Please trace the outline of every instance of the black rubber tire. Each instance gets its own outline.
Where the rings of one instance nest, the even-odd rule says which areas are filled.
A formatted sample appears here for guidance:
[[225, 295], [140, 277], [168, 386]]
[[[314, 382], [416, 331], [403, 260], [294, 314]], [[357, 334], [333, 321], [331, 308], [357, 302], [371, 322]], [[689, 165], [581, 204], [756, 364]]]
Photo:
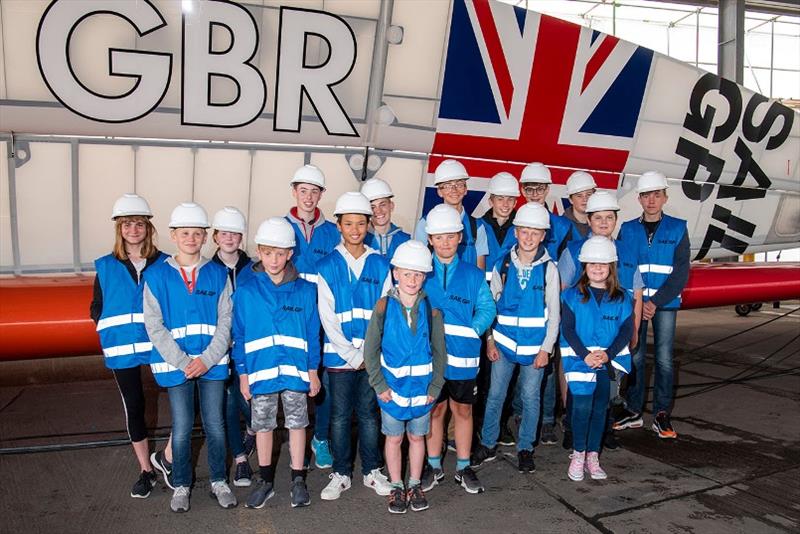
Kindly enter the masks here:
[[735, 310], [738, 315], [743, 317], [748, 315], [753, 307], [749, 304], [740, 304], [735, 306]]
[[755, 303], [750, 305], [751, 311], [759, 311], [762, 307], [762, 303]]

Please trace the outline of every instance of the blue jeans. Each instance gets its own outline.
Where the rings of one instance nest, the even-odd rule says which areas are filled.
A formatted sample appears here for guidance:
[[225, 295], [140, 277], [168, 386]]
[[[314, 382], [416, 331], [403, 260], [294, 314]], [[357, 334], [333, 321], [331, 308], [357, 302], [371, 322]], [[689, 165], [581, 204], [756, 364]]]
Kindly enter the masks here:
[[[661, 411], [669, 412], [672, 403], [673, 393], [673, 346], [676, 323], [677, 310], [657, 310], [652, 320], [653, 325], [655, 352], [654, 358], [655, 368], [653, 413], [656, 414]], [[627, 405], [630, 410], [638, 413], [642, 413], [645, 401], [645, 358], [647, 347], [647, 341], [648, 321], [642, 320], [639, 335], [639, 347], [633, 355], [633, 372], [628, 384], [627, 395]]]
[[606, 425], [606, 417], [609, 401], [610, 383], [606, 368], [601, 368], [597, 373], [596, 387], [592, 395], [572, 395], [571, 406], [571, 427], [573, 434], [573, 450], [580, 452], [599, 452]]
[[315, 406], [315, 410], [314, 437], [319, 441], [329, 440], [330, 430], [331, 408], [331, 398], [329, 382], [329, 377], [327, 369], [321, 369], [320, 374], [321, 388], [319, 392], [313, 399]]
[[210, 482], [224, 481], [226, 477], [225, 459], [226, 455], [223, 413], [224, 380], [210, 380], [194, 379], [177, 386], [167, 388], [169, 396], [172, 425], [173, 486], [191, 486], [192, 478], [191, 457], [191, 436], [195, 418], [195, 390], [199, 389], [199, 402], [203, 427], [207, 442]]
[[543, 389], [543, 404], [542, 423], [548, 425], [554, 425], [555, 421], [556, 389], [556, 384], [558, 380], [558, 376], [554, 371], [554, 365], [552, 359], [544, 369], [543, 380], [544, 384]]
[[331, 401], [331, 450], [333, 458], [333, 471], [341, 475], [352, 476], [353, 457], [351, 444], [352, 428], [352, 416], [355, 411], [358, 422], [358, 443], [363, 475], [379, 467], [381, 462], [381, 455], [379, 444], [378, 404], [374, 390], [370, 387], [366, 370], [330, 373], [328, 378]]
[[242, 439], [240, 421], [240, 414], [244, 414], [246, 424], [249, 428], [251, 415], [249, 404], [241, 394], [240, 388], [239, 375], [234, 368], [231, 368], [231, 375], [228, 380], [225, 395], [225, 422], [227, 441], [229, 451], [234, 458], [245, 453]]
[[[522, 401], [522, 416], [517, 443], [517, 449], [532, 451], [539, 419], [541, 384], [544, 369], [538, 369], [531, 365], [520, 365], [517, 387]], [[491, 448], [496, 446], [500, 430], [500, 418], [510, 379], [517, 364], [511, 362], [501, 354], [500, 358], [491, 365], [491, 383], [486, 406], [486, 410], [481, 435], [481, 440], [484, 446]]]
[[396, 419], [385, 410], [381, 410], [381, 431], [386, 436], [402, 436], [406, 433], [416, 436], [426, 436], [430, 430], [430, 411], [419, 417], [408, 420], [400, 420]]

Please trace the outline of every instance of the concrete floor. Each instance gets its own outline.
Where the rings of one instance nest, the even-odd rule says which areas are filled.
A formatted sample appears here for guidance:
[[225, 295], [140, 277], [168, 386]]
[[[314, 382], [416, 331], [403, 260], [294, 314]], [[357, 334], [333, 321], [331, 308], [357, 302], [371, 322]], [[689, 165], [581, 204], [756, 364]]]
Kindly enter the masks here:
[[[344, 532], [630, 532], [684, 533], [747, 532], [798, 532], [800, 525], [800, 377], [796, 374], [800, 365], [800, 312], [778, 317], [800, 306], [800, 302], [783, 302], [781, 310], [767, 307], [744, 318], [735, 315], [732, 307], [680, 312], [676, 351], [677, 385], [673, 421], [680, 439], [664, 443], [646, 428], [618, 433], [623, 448], [602, 454], [609, 480], [577, 483], [567, 480], [568, 453], [559, 446], [539, 446], [536, 451], [536, 474], [524, 475], [517, 473], [515, 449], [508, 448], [500, 459], [481, 468], [478, 474], [488, 491], [481, 495], [468, 495], [452, 482], [453, 454], [445, 459], [446, 483], [429, 492], [430, 510], [395, 517], [386, 511], [385, 500], [361, 485], [359, 477], [339, 501], [322, 502], [318, 497], [330, 470], [311, 470], [308, 479], [313, 505], [306, 509], [291, 509], [288, 502], [288, 448], [281, 448], [276, 480], [277, 495], [262, 510], [222, 510], [209, 498], [205, 450], [200, 452], [190, 513], [174, 514], [168, 510], [170, 492], [160, 483], [147, 500], [132, 499], [127, 495], [138, 474], [128, 445], [113, 445], [125, 439], [121, 406], [114, 381], [106, 380], [0, 386], [0, 532]], [[149, 418], [158, 436], [168, 432], [169, 419], [166, 395], [152, 386]], [[75, 444], [75, 449], [25, 453], [16, 448]], [[19, 375], [24, 366], [0, 363], [0, 376]], [[718, 343], [713, 342], [773, 319], [770, 323]], [[235, 493], [244, 501], [250, 489], [236, 488]], [[112, 446], [83, 448], [92, 441]], [[97, 367], [96, 360], [79, 364]], [[741, 381], [719, 384], [730, 377]]]

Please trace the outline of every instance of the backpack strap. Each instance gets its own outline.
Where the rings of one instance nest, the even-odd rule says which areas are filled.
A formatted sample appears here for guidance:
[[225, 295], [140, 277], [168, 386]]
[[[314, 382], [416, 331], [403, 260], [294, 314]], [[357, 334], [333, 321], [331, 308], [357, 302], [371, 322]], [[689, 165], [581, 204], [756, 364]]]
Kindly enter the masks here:
[[384, 296], [378, 299], [375, 306], [375, 312], [380, 313], [382, 318], [381, 323], [381, 331], [384, 331], [386, 315], [386, 311], [388, 302], [387, 301], [388, 297]]
[[503, 258], [501, 268], [499, 273], [501, 277], [502, 284], [505, 286], [507, 275], [511, 261], [510, 250]]
[[476, 242], [477, 238], [477, 220], [472, 216], [468, 214], [467, 213], [467, 217], [470, 228], [472, 240], [473, 245]]

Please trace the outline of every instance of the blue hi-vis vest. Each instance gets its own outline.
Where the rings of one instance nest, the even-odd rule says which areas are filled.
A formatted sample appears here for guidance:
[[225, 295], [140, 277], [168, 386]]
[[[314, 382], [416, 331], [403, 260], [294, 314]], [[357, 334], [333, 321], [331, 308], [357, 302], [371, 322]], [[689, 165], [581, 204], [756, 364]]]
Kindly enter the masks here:
[[[541, 349], [541, 344], [545, 338], [548, 313], [545, 302], [545, 279], [548, 260], [533, 267], [524, 288], [520, 286], [517, 269], [508, 255], [499, 261], [496, 268], [499, 273], [506, 271], [503, 291], [497, 303], [497, 314], [493, 331], [493, 338], [502, 355], [510, 362], [522, 365], [531, 365]], [[507, 270], [501, 266], [508, 264]]]
[[[97, 276], [103, 295], [103, 305], [101, 314], [96, 326], [104, 356], [105, 366], [110, 369], [126, 369], [149, 363], [152, 347], [144, 325], [143, 310], [143, 295], [144, 281], [141, 275], [138, 283], [134, 281], [124, 263], [110, 254], [95, 260]], [[167, 256], [160, 252], [155, 262], [163, 261]]]
[[[382, 289], [390, 268], [388, 260], [379, 254], [372, 253], [366, 258], [360, 278], [356, 278], [350, 269], [345, 259], [337, 249], [318, 263], [318, 274], [325, 280], [334, 296], [334, 309], [345, 337], [357, 348], [362, 347], [370, 318], [376, 302], [382, 295]], [[347, 363], [335, 350], [326, 333], [324, 338], [323, 363], [325, 367], [337, 369], [352, 369]]]
[[470, 380], [475, 378], [478, 372], [481, 341], [479, 336], [471, 326], [481, 284], [485, 284], [485, 274], [474, 265], [461, 260], [456, 264], [456, 271], [446, 289], [443, 289], [442, 281], [435, 277], [436, 269], [429, 273], [425, 283], [424, 289], [434, 307], [442, 310], [447, 354], [447, 365], [445, 371], [445, 378], [451, 380]]
[[427, 404], [428, 388], [432, 380], [433, 371], [432, 354], [430, 343], [430, 328], [427, 308], [430, 304], [427, 298], [419, 304], [416, 333], [412, 333], [400, 304], [396, 299], [387, 298], [386, 312], [381, 349], [381, 371], [392, 394], [392, 400], [387, 402], [377, 399], [380, 408], [396, 419], [405, 421], [423, 416], [431, 410], [434, 404]]
[[288, 217], [284, 217], [294, 228], [296, 245], [293, 250], [292, 262], [298, 271], [300, 277], [312, 283], [316, 283], [317, 277], [317, 263], [323, 258], [332, 252], [341, 241], [341, 236], [335, 224], [326, 220], [322, 225], [315, 227], [310, 242], [307, 242], [302, 230]]
[[514, 227], [509, 228], [505, 235], [502, 243], [499, 242], [492, 226], [482, 218], [478, 220], [479, 226], [483, 226], [487, 236], [488, 248], [488, 253], [485, 264], [485, 276], [487, 282], [491, 280], [492, 272], [494, 265], [506, 255], [517, 242]]
[[[673, 262], [675, 249], [681, 241], [687, 230], [686, 221], [663, 214], [662, 219], [656, 230], [651, 244], [648, 244], [647, 233], [643, 224], [639, 219], [627, 221], [620, 228], [619, 239], [631, 247], [638, 258], [638, 266], [644, 281], [643, 295], [646, 302], [652, 297], [664, 283], [673, 270]], [[663, 309], [679, 309], [681, 302], [681, 298], [679, 294], [676, 298], [662, 306]]]
[[549, 213], [550, 227], [547, 231], [545, 236], [544, 245], [550, 257], [555, 264], [556, 258], [559, 258], [563, 243], [571, 233], [574, 227], [569, 220], [562, 216], [551, 213]]
[[381, 236], [371, 231], [367, 233], [364, 244], [375, 250], [388, 259], [392, 258], [395, 251], [400, 244], [410, 240], [410, 235], [400, 229], [395, 224], [390, 224], [390, 228], [386, 235]]
[[309, 369], [317, 370], [320, 355], [319, 332], [316, 285], [301, 279], [275, 286], [267, 274], [254, 272], [234, 293], [234, 336], [239, 341], [234, 345], [233, 356], [238, 372], [248, 375], [251, 394], [270, 394], [286, 390], [308, 392], [310, 383]]
[[462, 239], [458, 246], [457, 251], [460, 260], [475, 266], [477, 262], [476, 242], [478, 225], [476, 219], [467, 213], [465, 207], [462, 212], [462, 220], [463, 224]]
[[[216, 331], [218, 302], [228, 280], [226, 268], [215, 262], [208, 261], [198, 269], [194, 291], [189, 293], [180, 273], [163, 259], [145, 272], [145, 280], [150, 290], [160, 305], [164, 327], [170, 330], [173, 338], [183, 352], [192, 357], [197, 357], [207, 348]], [[164, 361], [157, 347], [153, 345], [150, 362], [150, 366], [157, 383], [164, 388], [183, 384], [186, 380], [184, 372]], [[199, 378], [206, 380], [226, 380], [229, 373], [228, 367], [229, 357], [227, 353], [220, 361]]]
[[[612, 301], [605, 294], [600, 304], [591, 293], [586, 303], [576, 287], [571, 287], [562, 292], [562, 302], [574, 312], [577, 336], [589, 351], [606, 349], [613, 343], [626, 319], [631, 315], [633, 308], [632, 300], [628, 292], [623, 292], [623, 298]], [[570, 392], [574, 395], [591, 395], [595, 389], [597, 372], [608, 372], [606, 368], [591, 369], [566, 341], [562, 325], [561, 348], [562, 366]], [[609, 355], [613, 367], [624, 373], [629, 373], [631, 368], [631, 356], [627, 345], [616, 355]]]

